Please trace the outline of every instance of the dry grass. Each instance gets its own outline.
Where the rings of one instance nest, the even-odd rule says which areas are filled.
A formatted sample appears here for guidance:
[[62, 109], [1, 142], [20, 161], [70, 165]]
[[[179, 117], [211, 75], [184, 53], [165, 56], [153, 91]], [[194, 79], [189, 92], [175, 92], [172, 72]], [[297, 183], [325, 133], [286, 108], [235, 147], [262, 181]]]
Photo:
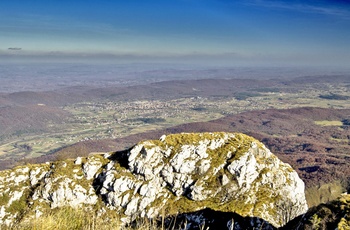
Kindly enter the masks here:
[[106, 222], [106, 224], [102, 224], [100, 220], [96, 216], [84, 211], [79, 209], [67, 208], [62, 208], [60, 209], [52, 210], [48, 213], [43, 214], [41, 217], [28, 220], [29, 221], [23, 221], [15, 226], [14, 229], [24, 230], [25, 229], [30, 229], [34, 230], [45, 229], [49, 230], [54, 229], [58, 230], [71, 229], [92, 229], [119, 229], [119, 221], [114, 221]]
[[24, 220], [20, 223], [15, 225], [10, 228], [0, 226], [0, 229], [33, 230], [65, 230], [69, 229], [90, 230], [108, 230], [112, 229], [119, 230], [127, 230], [131, 229], [136, 230], [153, 230], [160, 229], [157, 224], [152, 221], [145, 219], [141, 219], [137, 221], [131, 226], [127, 227], [123, 226], [117, 213], [115, 212], [111, 212], [106, 215], [106, 213], [101, 216], [96, 215], [93, 211], [91, 212], [84, 211], [83, 209], [76, 209], [68, 207], [52, 210], [48, 213], [43, 214], [41, 217], [28, 220]]

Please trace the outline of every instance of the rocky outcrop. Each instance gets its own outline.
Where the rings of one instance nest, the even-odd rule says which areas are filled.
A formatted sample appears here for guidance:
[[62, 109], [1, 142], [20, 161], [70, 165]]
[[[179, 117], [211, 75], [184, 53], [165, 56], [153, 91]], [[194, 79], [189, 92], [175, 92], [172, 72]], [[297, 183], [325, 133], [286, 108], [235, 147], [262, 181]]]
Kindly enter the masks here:
[[129, 150], [122, 153], [99, 155], [92, 155], [86, 158], [79, 158], [74, 161], [64, 161], [41, 165], [25, 166], [6, 171], [0, 172], [0, 191], [3, 196], [0, 203], [0, 222], [10, 225], [18, 218], [31, 218], [39, 216], [48, 209], [65, 206], [94, 206], [104, 204], [103, 209], [113, 210], [119, 213], [122, 221], [127, 224], [137, 217], [155, 218], [161, 215], [172, 215], [197, 211], [206, 208], [221, 211], [237, 213], [242, 216], [257, 217], [267, 221], [277, 227], [283, 225], [289, 220], [305, 212], [307, 208], [304, 192], [304, 184], [293, 169], [289, 165], [282, 162], [267, 149], [263, 144], [248, 136], [238, 133], [184, 133], [163, 136], [158, 140], [151, 140], [140, 142]]

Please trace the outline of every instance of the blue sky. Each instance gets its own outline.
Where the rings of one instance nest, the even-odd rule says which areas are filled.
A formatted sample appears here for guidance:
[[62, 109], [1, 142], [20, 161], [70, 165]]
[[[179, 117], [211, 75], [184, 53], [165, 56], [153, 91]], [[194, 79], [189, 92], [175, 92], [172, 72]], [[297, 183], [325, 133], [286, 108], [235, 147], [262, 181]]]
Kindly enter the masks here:
[[345, 67], [350, 63], [350, 1], [309, 1], [242, 0], [0, 0], [0, 58], [19, 58], [23, 57], [38, 58], [85, 58], [96, 59], [157, 60], [207, 62], [220, 62], [239, 65], [325, 65]]

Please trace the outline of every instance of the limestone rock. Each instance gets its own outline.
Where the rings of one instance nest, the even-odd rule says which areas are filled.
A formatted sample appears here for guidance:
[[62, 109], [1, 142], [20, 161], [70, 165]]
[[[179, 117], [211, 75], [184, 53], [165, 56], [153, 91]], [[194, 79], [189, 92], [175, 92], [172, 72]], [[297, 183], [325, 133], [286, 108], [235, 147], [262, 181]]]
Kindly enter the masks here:
[[[214, 133], [188, 134], [184, 133], [160, 137], [160, 140], [140, 142], [129, 151], [128, 158], [128, 168], [117, 167], [106, 169], [97, 178], [104, 186], [100, 193], [106, 196], [107, 200], [127, 216], [131, 214], [145, 216], [150, 218], [158, 216], [163, 208], [170, 213], [193, 211], [206, 207], [220, 210], [220, 208], [234, 212], [244, 216], [255, 216], [266, 220], [276, 226], [284, 224], [282, 219], [283, 213], [282, 206], [286, 204], [298, 207], [292, 217], [301, 214], [307, 210], [304, 192], [304, 184], [293, 169], [289, 165], [282, 162], [267, 149], [263, 144], [252, 138], [242, 134], [228, 133]], [[170, 206], [180, 207], [176, 210], [168, 210]], [[162, 204], [157, 198], [162, 198]]]
[[[89, 180], [93, 178], [98, 170], [101, 168], [102, 164], [101, 162], [97, 160], [98, 161], [87, 161], [83, 166], [83, 171], [87, 179]], [[77, 165], [77, 161], [79, 164], [79, 160], [78, 159], [75, 161]]]
[[263, 144], [251, 137], [238, 133], [182, 133], [180, 134], [164, 135], [158, 140], [151, 140], [140, 142], [127, 152], [101, 155], [92, 155], [86, 158], [79, 158], [74, 161], [55, 162], [50, 165], [46, 164], [29, 167], [25, 166], [16, 169], [0, 172], [0, 194], [11, 198], [0, 201], [0, 224], [11, 225], [20, 211], [10, 213], [12, 202], [21, 202], [25, 207], [27, 200], [34, 200], [32, 206], [38, 207], [33, 212], [33, 216], [41, 214], [43, 209], [67, 206], [92, 206], [99, 202], [105, 203], [105, 207], [120, 213], [122, 219], [126, 224], [138, 216], [142, 217], [153, 218], [165, 213], [170, 215], [196, 211], [207, 208], [229, 212], [234, 212], [244, 217], [256, 217], [264, 220], [277, 227], [285, 224], [283, 217], [286, 205], [296, 207], [290, 219], [307, 211], [307, 206], [304, 193], [304, 184], [293, 169], [289, 165], [282, 162], [267, 149]]

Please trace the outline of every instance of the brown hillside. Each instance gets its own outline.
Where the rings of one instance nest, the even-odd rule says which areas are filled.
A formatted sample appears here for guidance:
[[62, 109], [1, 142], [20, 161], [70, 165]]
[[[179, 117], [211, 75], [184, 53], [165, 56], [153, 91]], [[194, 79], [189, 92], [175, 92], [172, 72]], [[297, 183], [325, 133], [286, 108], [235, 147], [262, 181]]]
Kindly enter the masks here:
[[3, 137], [3, 138], [10, 135], [20, 135], [23, 133], [30, 132], [47, 131], [53, 128], [48, 126], [51, 124], [59, 124], [66, 121], [70, 114], [67, 112], [61, 109], [53, 107], [41, 105], [30, 105], [26, 106], [10, 106], [4, 107], [0, 109], [0, 138]]
[[284, 161], [292, 165], [309, 187], [324, 182], [329, 182], [340, 179], [344, 181], [350, 177], [350, 147], [349, 143], [350, 135], [350, 127], [346, 125], [340, 126], [323, 126], [315, 123], [315, 121], [340, 121], [349, 117], [350, 110], [346, 110], [315, 108], [296, 108], [294, 109], [278, 110], [274, 109], [248, 112], [243, 113], [208, 122], [203, 122], [186, 124], [162, 130], [147, 132], [113, 140], [101, 140], [81, 142], [68, 147], [64, 148], [53, 154], [40, 159], [34, 159], [39, 161], [50, 160], [59, 158], [74, 157], [81, 155], [86, 155], [92, 152], [111, 151], [122, 150], [131, 146], [141, 140], [148, 139], [158, 138], [163, 134], [183, 132], [224, 131], [237, 132], [243, 132], [253, 136], [266, 144], [271, 151]]

